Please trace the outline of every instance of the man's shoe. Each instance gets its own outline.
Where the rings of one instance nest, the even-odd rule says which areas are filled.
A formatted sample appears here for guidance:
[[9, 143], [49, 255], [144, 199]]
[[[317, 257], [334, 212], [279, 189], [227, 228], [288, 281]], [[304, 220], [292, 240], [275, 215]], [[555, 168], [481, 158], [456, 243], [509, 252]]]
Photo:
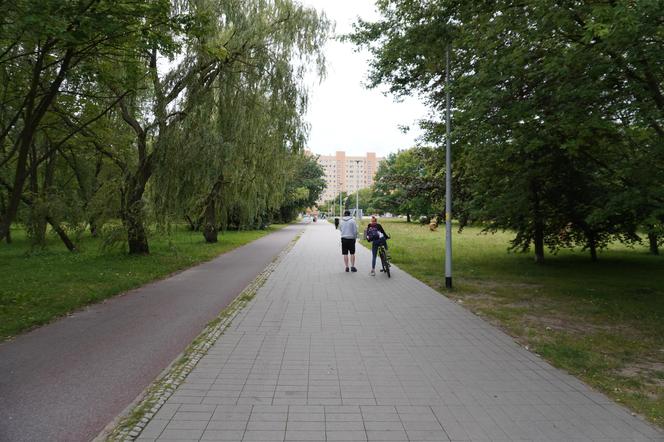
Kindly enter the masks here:
[[345, 272], [349, 272], [349, 267], [345, 267]]
[[357, 272], [357, 271], [356, 267], [351, 267], [351, 272]]
[[372, 269], [370, 273], [370, 276], [375, 276], [375, 270]]

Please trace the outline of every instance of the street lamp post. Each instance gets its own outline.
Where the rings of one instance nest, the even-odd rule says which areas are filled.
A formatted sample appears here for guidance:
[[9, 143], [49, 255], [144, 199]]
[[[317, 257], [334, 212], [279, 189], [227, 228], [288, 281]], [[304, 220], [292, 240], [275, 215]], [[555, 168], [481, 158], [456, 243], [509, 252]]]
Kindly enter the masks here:
[[449, 69], [450, 65], [449, 58], [449, 43], [446, 49], [446, 77], [445, 81], [446, 97], [446, 157], [445, 186], [446, 190], [445, 217], [446, 222], [445, 261], [445, 285], [447, 289], [452, 289], [452, 191], [451, 168], [451, 149], [450, 134], [451, 130], [450, 113]]

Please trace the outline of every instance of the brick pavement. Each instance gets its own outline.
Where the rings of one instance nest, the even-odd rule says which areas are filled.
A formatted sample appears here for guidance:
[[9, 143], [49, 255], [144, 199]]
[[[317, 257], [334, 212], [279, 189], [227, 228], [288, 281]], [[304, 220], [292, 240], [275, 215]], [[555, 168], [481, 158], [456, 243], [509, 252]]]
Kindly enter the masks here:
[[520, 347], [507, 335], [398, 269], [388, 281], [385, 275], [369, 276], [370, 252], [358, 246], [358, 273], [344, 273], [338, 242], [338, 234], [328, 222], [309, 225], [299, 242], [277, 267], [251, 303], [234, 320], [232, 324], [150, 422], [137, 440], [220, 441], [587, 441], [664, 440], [664, 434], [573, 377], [555, 369], [535, 355]]

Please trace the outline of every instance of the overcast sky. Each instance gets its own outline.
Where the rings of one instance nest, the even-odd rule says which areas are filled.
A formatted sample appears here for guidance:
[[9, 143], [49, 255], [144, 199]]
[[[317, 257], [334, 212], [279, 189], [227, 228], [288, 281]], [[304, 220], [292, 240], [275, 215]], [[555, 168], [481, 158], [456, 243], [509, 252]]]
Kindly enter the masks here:
[[[368, 89], [363, 86], [367, 79], [369, 54], [365, 51], [356, 53], [352, 44], [329, 40], [325, 49], [327, 60], [327, 77], [320, 84], [312, 79], [309, 86], [311, 91], [307, 119], [311, 126], [309, 142], [309, 149], [318, 154], [329, 155], [340, 149], [351, 155], [363, 155], [367, 152], [375, 152], [380, 156], [413, 146], [416, 138], [420, 133], [416, 121], [426, 116], [426, 108], [416, 99], [409, 99], [396, 103], [393, 97], [383, 95], [382, 90]], [[336, 22], [336, 34], [342, 35], [352, 30], [352, 25], [358, 16], [366, 20], [374, 20], [378, 17], [373, 0], [299, 0], [304, 4], [325, 12], [328, 18]], [[400, 125], [410, 126], [410, 131], [404, 134], [399, 129]]]

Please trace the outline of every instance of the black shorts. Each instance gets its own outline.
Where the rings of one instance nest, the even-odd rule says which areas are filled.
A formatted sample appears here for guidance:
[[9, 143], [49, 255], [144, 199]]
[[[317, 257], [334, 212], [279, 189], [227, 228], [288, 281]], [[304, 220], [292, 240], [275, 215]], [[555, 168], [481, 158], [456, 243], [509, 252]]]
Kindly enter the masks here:
[[342, 254], [342, 255], [346, 255], [350, 252], [351, 256], [355, 254], [355, 249], [356, 239], [352, 238], [341, 238]]

